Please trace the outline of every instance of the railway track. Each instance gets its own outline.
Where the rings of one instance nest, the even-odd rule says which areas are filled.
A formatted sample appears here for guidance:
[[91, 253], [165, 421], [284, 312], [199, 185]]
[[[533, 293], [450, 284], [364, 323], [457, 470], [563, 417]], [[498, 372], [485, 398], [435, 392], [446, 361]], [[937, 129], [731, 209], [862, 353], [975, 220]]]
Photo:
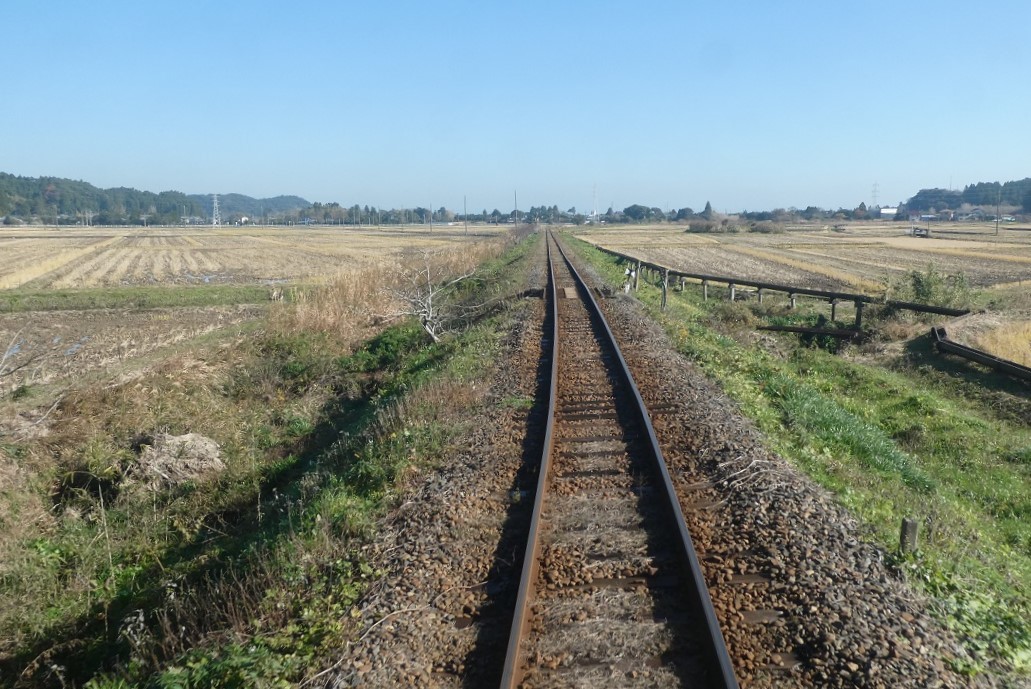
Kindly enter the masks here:
[[553, 311], [551, 383], [548, 422], [520, 584], [501, 687], [638, 686], [738, 687], [688, 531], [646, 409], [615, 341], [591, 294], [550, 235], [548, 245], [550, 272], [548, 295]]

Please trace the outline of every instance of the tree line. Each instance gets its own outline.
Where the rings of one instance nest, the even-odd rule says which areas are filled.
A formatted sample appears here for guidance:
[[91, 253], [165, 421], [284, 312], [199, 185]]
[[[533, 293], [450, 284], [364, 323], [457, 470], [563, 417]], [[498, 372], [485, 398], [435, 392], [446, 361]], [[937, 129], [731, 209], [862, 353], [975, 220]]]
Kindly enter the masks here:
[[[575, 206], [564, 210], [555, 205], [531, 206], [527, 211], [493, 209], [461, 215], [444, 207], [435, 210], [424, 207], [383, 209], [368, 205], [309, 202], [295, 195], [258, 199], [239, 194], [219, 195], [220, 214], [224, 223], [395, 225], [459, 222], [500, 223], [518, 222], [583, 224], [593, 222], [623, 224], [672, 222], [707, 228], [716, 215], [708, 201], [700, 213], [689, 207], [667, 209], [639, 204], [598, 214], [578, 212]], [[0, 172], [0, 216], [7, 225], [29, 222], [68, 225], [166, 225], [211, 223], [212, 203], [211, 195], [188, 195], [177, 191], [151, 192], [122, 187], [103, 190], [83, 181], [49, 177], [30, 178]], [[898, 207], [897, 219], [907, 219], [910, 214], [974, 207], [994, 208], [995, 204], [1031, 212], [1031, 177], [1019, 181], [970, 184], [962, 190], [923, 189]], [[865, 219], [882, 217], [881, 208], [860, 204], [854, 208], [826, 209], [815, 207], [738, 212], [734, 215], [749, 222], [788, 222], [802, 220]]]
[[[151, 192], [124, 187], [101, 189], [83, 181], [49, 177], [32, 178], [0, 173], [0, 215], [8, 225], [35, 220], [53, 224], [70, 225], [143, 225], [152, 224], [173, 225], [189, 221], [210, 222], [213, 209], [210, 195], [188, 195], [177, 191]], [[284, 213], [308, 206], [309, 202], [297, 196], [283, 196], [270, 199], [256, 199], [240, 194], [219, 196], [220, 212], [223, 217], [257, 217], [262, 213]]]
[[1011, 207], [1022, 207], [1025, 212], [1031, 213], [1031, 177], [1020, 180], [1002, 183], [996, 182], [980, 182], [968, 185], [961, 190], [952, 190], [936, 188], [921, 190], [906, 202], [906, 207], [911, 211], [927, 212], [959, 209], [963, 206], [993, 208], [997, 205]]

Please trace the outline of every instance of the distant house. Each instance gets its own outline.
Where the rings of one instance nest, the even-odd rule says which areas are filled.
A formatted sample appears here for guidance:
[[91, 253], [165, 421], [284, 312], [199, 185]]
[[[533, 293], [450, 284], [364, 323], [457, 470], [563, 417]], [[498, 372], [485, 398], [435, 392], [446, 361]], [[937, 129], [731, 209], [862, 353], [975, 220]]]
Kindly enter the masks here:
[[988, 215], [980, 208], [973, 208], [968, 212], [958, 217], [958, 220], [963, 221], [985, 221]]
[[886, 208], [882, 207], [880, 210], [880, 219], [894, 219], [898, 211], [898, 208]]

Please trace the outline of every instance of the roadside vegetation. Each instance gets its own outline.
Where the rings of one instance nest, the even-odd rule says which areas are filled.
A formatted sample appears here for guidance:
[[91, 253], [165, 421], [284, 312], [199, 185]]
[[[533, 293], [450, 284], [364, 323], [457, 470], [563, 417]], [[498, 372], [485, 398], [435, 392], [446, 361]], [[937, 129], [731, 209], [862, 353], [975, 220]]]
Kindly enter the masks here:
[[[967, 672], [997, 671], [1019, 683], [1031, 676], [1031, 492], [1031, 405], [1027, 386], [944, 359], [931, 351], [926, 318], [886, 312], [866, 314], [866, 329], [921, 334], [892, 357], [871, 356], [862, 346], [838, 347], [836, 341], [756, 332], [755, 326], [764, 322], [825, 324], [826, 317], [814, 311], [790, 310], [775, 300], [730, 303], [718, 297], [705, 302], [697, 285], [671, 292], [667, 311], [659, 311], [660, 289], [643, 281], [636, 295], [670, 335], [677, 348], [714, 379], [766, 435], [771, 448], [835, 494], [858, 517], [909, 581], [932, 598], [941, 619], [956, 631], [977, 662]], [[1004, 298], [1002, 292], [971, 293], [961, 280], [945, 280], [933, 267], [911, 273], [909, 285], [897, 285], [899, 292], [943, 303]], [[625, 266], [585, 242], [575, 241], [576, 248], [612, 286], [622, 283]], [[901, 519], [916, 518], [921, 523], [920, 547], [916, 553], [898, 553]]]
[[[375, 575], [358, 548], [405, 479], [442, 458], [486, 394], [482, 382], [514, 317], [506, 299], [520, 290], [531, 240], [479, 243], [439, 258], [440, 264], [468, 276], [449, 297], [464, 306], [436, 343], [414, 319], [389, 320], [391, 272], [379, 270], [298, 291], [245, 333], [200, 339], [125, 382], [68, 389], [43, 424], [0, 434], [0, 507], [0, 683], [99, 689], [138, 687], [290, 687], [328, 664], [352, 635], [350, 609]], [[184, 448], [154, 465], [153, 452], [163, 441], [192, 434], [214, 442], [206, 456]], [[28, 398], [0, 400], [7, 416], [44, 399], [46, 390], [35, 390]]]

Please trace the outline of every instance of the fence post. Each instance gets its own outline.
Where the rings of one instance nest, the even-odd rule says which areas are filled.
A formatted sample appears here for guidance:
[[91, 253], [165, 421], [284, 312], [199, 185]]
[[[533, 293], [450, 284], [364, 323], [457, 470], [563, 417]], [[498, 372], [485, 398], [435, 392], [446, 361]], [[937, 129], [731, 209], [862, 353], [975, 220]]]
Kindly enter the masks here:
[[660, 310], [666, 311], [669, 280], [669, 272], [667, 268], [662, 271], [662, 290]]
[[832, 323], [836, 321], [836, 310], [838, 303], [839, 303], [837, 299], [830, 299], [831, 309], [831, 317], [830, 319]]
[[703, 294], [703, 301], [708, 301], [708, 292], [709, 282], [706, 280], [702, 280]]
[[758, 298], [758, 302], [761, 306], [763, 304], [764, 292], [763, 288], [758, 288], [757, 291]]
[[900, 551], [904, 553], [916, 551], [918, 542], [918, 524], [916, 520], [908, 518], [903, 518], [900, 533]]
[[734, 283], [728, 283], [729, 291], [729, 301], [735, 301], [736, 291], [736, 287]]
[[857, 300], [855, 303], [856, 314], [855, 315], [855, 323], [854, 327], [857, 331], [861, 329], [862, 321], [862, 315], [864, 306], [865, 306], [864, 302]]
[[636, 263], [636, 269], [634, 273], [633, 288], [635, 292], [638, 291], [639, 283], [639, 279], [642, 268], [640, 259]]
[[793, 293], [791, 293], [790, 295], [789, 293], [790, 304], [789, 308], [791, 309], [795, 309], [797, 304], [796, 303], [797, 295]]

